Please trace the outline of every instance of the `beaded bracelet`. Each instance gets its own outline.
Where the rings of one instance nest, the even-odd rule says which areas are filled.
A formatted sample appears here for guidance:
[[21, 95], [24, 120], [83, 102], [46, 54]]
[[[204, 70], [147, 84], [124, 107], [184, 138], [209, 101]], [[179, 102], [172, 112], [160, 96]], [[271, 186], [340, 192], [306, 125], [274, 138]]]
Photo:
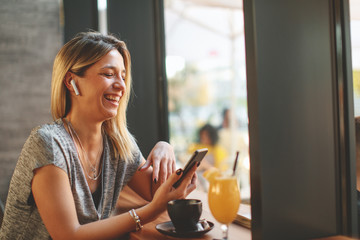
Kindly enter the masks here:
[[141, 224], [139, 216], [137, 215], [134, 209], [131, 209], [129, 212], [130, 216], [132, 217], [135, 222], [136, 226], [136, 231], [137, 231], [141, 230], [143, 226]]

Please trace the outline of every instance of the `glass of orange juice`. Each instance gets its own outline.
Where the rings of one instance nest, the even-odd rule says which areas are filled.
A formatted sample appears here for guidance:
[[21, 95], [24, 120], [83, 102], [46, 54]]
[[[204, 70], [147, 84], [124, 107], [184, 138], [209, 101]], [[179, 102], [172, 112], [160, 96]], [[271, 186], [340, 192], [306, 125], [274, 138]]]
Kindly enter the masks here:
[[210, 180], [210, 184], [208, 194], [208, 200], [210, 209], [212, 214], [217, 221], [221, 223], [221, 227], [223, 234], [223, 240], [228, 240], [228, 226], [236, 217], [240, 204], [240, 192], [238, 182], [236, 176], [228, 175], [220, 175], [214, 177]]

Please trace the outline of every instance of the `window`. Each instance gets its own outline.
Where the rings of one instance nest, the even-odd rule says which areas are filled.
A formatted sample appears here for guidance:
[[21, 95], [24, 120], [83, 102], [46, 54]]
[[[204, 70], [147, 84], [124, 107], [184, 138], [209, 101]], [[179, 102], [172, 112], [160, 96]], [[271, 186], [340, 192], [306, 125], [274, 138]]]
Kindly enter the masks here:
[[360, 116], [360, 0], [350, 0], [350, 17], [351, 37], [352, 57], [353, 73], [354, 95], [354, 99], [355, 103], [354, 106], [354, 110], [355, 116]]
[[[248, 134], [247, 96], [246, 81], [244, 30], [242, 5], [241, 1], [165, 0], [165, 28], [166, 50], [166, 68], [168, 83], [170, 142], [174, 147], [180, 167], [184, 164], [190, 156], [194, 146], [198, 147], [204, 145], [199, 143], [200, 139], [199, 130], [206, 125], [217, 132], [219, 139], [216, 150], [212, 147], [213, 156], [212, 163], [223, 169], [232, 169], [237, 150], [239, 153], [237, 172], [239, 178], [243, 203], [250, 197]], [[223, 124], [224, 116], [227, 122]], [[206, 182], [204, 186], [206, 191]]]
[[[356, 141], [356, 145], [357, 165], [359, 165], [360, 155], [360, 95], [360, 0], [350, 0], [350, 29], [351, 37], [352, 59], [353, 80], [354, 98], [354, 111], [355, 119]], [[357, 178], [360, 179], [359, 172], [359, 166], [357, 166]], [[359, 181], [357, 179], [357, 189], [360, 190]]]

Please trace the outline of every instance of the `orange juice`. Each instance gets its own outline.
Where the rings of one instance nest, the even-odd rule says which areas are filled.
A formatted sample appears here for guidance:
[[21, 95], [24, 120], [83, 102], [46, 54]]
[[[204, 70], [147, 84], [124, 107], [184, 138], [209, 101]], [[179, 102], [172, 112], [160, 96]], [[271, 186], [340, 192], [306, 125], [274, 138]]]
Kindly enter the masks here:
[[240, 203], [240, 193], [236, 177], [231, 176], [227, 177], [219, 176], [221, 177], [215, 177], [210, 183], [208, 195], [208, 200], [210, 209], [212, 214], [218, 222], [224, 224], [228, 224], [232, 222], [235, 218], [237, 214]]

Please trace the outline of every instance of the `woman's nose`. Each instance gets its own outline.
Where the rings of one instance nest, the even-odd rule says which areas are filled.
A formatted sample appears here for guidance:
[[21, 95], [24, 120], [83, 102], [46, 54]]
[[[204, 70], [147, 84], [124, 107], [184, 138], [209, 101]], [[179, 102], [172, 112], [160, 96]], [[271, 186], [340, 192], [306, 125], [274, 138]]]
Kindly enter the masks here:
[[118, 89], [125, 90], [126, 88], [125, 81], [120, 75], [116, 80], [113, 85], [115, 89], [116, 88]]

